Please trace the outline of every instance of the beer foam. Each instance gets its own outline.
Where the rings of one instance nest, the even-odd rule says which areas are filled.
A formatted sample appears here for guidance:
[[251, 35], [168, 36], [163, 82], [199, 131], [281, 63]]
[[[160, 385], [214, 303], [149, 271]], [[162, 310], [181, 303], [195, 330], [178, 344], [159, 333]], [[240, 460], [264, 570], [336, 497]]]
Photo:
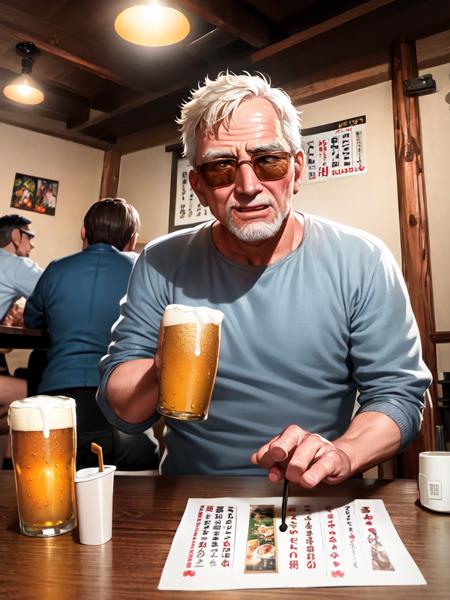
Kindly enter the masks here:
[[167, 326], [193, 323], [202, 325], [211, 323], [219, 326], [224, 316], [223, 312], [219, 310], [206, 307], [195, 307], [177, 304], [171, 304], [166, 307], [163, 318], [163, 326]]
[[12, 430], [17, 431], [43, 431], [44, 437], [49, 438], [49, 430], [67, 428], [76, 426], [75, 405], [75, 400], [62, 396], [51, 396], [39, 395], [15, 401], [11, 403], [8, 414], [8, 421]]

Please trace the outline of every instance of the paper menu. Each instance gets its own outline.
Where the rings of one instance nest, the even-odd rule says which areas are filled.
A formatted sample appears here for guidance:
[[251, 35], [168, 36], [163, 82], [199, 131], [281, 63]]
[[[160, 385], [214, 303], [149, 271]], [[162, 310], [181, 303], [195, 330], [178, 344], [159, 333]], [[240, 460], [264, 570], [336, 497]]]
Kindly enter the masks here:
[[392, 585], [420, 585], [426, 583], [418, 568], [402, 543], [381, 500], [352, 500], [329, 498], [289, 498], [287, 517], [287, 532], [279, 532], [281, 505], [280, 497], [270, 498], [219, 498], [189, 499], [166, 561], [159, 585], [160, 590], [203, 590], [297, 587]]

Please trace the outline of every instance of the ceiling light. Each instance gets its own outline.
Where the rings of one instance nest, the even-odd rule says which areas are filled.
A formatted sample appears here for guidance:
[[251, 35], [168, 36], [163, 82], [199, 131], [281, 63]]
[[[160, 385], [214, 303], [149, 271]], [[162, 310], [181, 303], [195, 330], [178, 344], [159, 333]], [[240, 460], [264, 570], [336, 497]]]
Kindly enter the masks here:
[[171, 45], [184, 39], [190, 33], [190, 24], [186, 16], [178, 10], [170, 7], [162, 6], [154, 2], [149, 4], [133, 6], [122, 11], [115, 20], [114, 27], [119, 36], [130, 42], [138, 45], [155, 47]]
[[11, 100], [22, 104], [33, 105], [43, 102], [44, 98], [44, 94], [37, 84], [31, 76], [32, 69], [35, 58], [41, 53], [32, 42], [21, 42], [16, 45], [16, 52], [22, 59], [22, 75], [11, 82], [3, 90], [3, 94]]

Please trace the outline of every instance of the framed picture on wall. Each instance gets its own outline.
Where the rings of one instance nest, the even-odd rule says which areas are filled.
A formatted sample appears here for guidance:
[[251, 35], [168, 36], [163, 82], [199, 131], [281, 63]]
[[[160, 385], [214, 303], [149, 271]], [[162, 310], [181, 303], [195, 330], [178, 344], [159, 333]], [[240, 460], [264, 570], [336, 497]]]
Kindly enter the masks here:
[[17, 209], [26, 210], [53, 216], [55, 213], [59, 182], [41, 177], [33, 176], [20, 173], [16, 173], [14, 181], [10, 206]]
[[169, 223], [168, 228], [169, 232], [196, 225], [209, 220], [213, 218], [209, 208], [203, 207], [189, 184], [188, 174], [191, 168], [188, 159], [182, 156], [182, 148], [180, 144], [166, 146], [166, 151], [172, 152], [172, 165], [170, 195]]

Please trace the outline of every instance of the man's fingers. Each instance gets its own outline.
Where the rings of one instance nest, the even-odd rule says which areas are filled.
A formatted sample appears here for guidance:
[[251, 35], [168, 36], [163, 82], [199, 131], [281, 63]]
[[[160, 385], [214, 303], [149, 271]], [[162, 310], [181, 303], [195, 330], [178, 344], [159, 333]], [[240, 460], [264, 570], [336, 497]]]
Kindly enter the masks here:
[[[319, 483], [324, 481], [330, 484], [336, 484], [346, 479], [350, 476], [351, 472], [350, 460], [346, 454], [331, 445], [330, 449], [314, 462], [311, 465], [302, 475], [299, 479], [292, 479], [297, 481], [302, 485], [309, 488], [314, 487]], [[288, 478], [291, 479], [289, 468], [289, 464], [286, 473]]]
[[260, 466], [266, 469], [270, 469], [277, 461], [274, 460], [270, 453], [270, 449], [271, 445], [274, 441], [278, 439], [279, 435], [276, 435], [251, 456], [251, 462]]
[[289, 456], [301, 442], [304, 437], [307, 433], [297, 425], [289, 425], [282, 433], [270, 442], [269, 452], [272, 458], [276, 462], [280, 462], [286, 460]]
[[315, 461], [319, 460], [323, 453], [331, 447], [330, 443], [320, 436], [315, 434], [308, 434], [303, 437], [302, 442], [297, 446], [289, 461], [288, 472], [288, 478], [293, 481], [299, 481], [303, 475]]

